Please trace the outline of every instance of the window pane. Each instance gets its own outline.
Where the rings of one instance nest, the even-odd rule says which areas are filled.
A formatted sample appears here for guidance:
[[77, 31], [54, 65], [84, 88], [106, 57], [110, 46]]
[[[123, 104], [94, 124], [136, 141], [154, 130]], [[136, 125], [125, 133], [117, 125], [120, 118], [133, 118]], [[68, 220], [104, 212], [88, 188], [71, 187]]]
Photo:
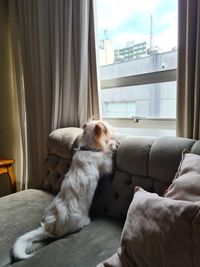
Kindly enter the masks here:
[[[98, 49], [102, 87], [101, 94], [103, 118], [110, 120], [119, 131], [140, 135], [175, 135], [176, 101], [176, 72], [174, 71], [177, 67], [177, 44], [178, 0], [97, 0], [98, 38]], [[133, 126], [130, 120], [133, 116], [147, 118], [146, 123], [136, 123]], [[119, 85], [124, 87], [106, 88], [106, 87]], [[155, 118], [152, 131], [151, 123], [152, 118]]]
[[[108, 77], [116, 77], [130, 75], [174, 68], [176, 68], [177, 46], [177, 23], [178, 5], [177, 0], [107, 0], [97, 0], [98, 35], [99, 58], [100, 66], [103, 66], [113, 64], [112, 71], [107, 74]], [[124, 63], [122, 68], [121, 64], [117, 65], [119, 63]], [[107, 72], [105, 68], [102, 72]], [[153, 55], [158, 55], [157, 57], [153, 57]]]
[[121, 134], [125, 134], [139, 136], [154, 136], [152, 137], [161, 136], [176, 136], [176, 132], [175, 129], [171, 130], [172, 129], [165, 129], [157, 128], [159, 129], [151, 128], [116, 128], [116, 131]]
[[115, 101], [111, 101], [109, 102], [105, 100], [106, 101], [102, 101], [102, 105], [103, 117], [116, 118], [123, 118], [121, 117], [128, 118], [132, 118], [133, 114], [135, 117], [136, 113], [136, 106], [135, 102], [131, 102], [123, 101], [125, 102]]
[[122, 118], [132, 118], [132, 116], [137, 116], [149, 118], [176, 118], [176, 82], [167, 82], [163, 83], [149, 84], [137, 86], [122, 87], [106, 89], [101, 90], [101, 95], [103, 118], [111, 118], [115, 117]]

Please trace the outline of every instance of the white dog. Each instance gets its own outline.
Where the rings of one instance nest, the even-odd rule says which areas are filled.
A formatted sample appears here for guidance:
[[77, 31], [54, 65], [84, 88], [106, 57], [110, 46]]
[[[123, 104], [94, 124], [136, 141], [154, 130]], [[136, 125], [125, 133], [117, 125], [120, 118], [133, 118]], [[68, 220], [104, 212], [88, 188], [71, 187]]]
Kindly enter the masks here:
[[40, 227], [23, 235], [17, 239], [13, 247], [13, 256], [17, 259], [24, 259], [33, 256], [35, 252], [28, 254], [26, 249], [30, 249], [33, 243], [37, 241], [41, 241], [50, 237], [53, 238], [59, 238], [67, 234], [75, 232], [81, 229], [90, 223], [89, 210], [98, 181], [103, 174], [112, 172], [112, 150], [116, 148], [116, 144], [113, 139], [113, 133], [111, 128], [105, 121], [89, 121], [83, 127], [83, 133], [80, 140], [79, 147], [73, 157], [71, 166], [62, 183], [61, 190], [55, 198], [46, 209], [42, 219]]

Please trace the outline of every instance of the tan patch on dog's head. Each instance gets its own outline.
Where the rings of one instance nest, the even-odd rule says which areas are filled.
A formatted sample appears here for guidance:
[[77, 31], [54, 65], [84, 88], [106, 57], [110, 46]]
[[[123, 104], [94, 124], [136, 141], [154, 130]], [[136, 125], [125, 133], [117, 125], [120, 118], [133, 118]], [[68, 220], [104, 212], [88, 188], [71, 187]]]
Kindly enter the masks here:
[[107, 122], [99, 120], [92, 120], [87, 122], [81, 127], [83, 128], [83, 132], [82, 136], [80, 140], [81, 145], [91, 148], [99, 149], [101, 150], [105, 150], [107, 147], [107, 145], [111, 138], [113, 134], [112, 128]]
[[110, 132], [108, 128], [103, 122], [99, 121], [95, 126], [94, 130], [94, 134], [95, 142], [97, 148], [104, 149], [106, 144], [110, 139]]

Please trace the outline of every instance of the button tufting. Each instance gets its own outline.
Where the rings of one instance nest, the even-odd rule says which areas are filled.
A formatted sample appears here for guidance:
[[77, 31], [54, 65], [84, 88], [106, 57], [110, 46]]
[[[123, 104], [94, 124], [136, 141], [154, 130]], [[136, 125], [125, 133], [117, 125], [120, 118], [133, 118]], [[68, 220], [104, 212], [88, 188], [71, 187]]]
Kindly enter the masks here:
[[104, 212], [106, 215], [108, 213], [108, 209], [109, 208], [105, 207]]
[[112, 182], [114, 178], [114, 176], [112, 175], [110, 175], [110, 181]]
[[129, 186], [132, 184], [132, 179], [130, 177], [130, 179], [125, 181], [125, 183], [128, 187]]
[[117, 200], [119, 197], [119, 195], [116, 191], [114, 194], [114, 198]]

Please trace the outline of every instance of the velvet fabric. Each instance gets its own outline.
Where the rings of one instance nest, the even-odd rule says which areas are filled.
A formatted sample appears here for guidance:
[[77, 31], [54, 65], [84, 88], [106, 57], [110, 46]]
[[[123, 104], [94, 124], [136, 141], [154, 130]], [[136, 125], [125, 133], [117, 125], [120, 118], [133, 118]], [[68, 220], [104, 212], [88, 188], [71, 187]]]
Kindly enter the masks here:
[[54, 196], [52, 194], [39, 190], [30, 189], [30, 190], [23, 191], [10, 195], [4, 197], [0, 199], [0, 261], [0, 266], [9, 266], [11, 262], [10, 254], [13, 243], [16, 238], [24, 233], [33, 229], [39, 226], [39, 223], [45, 207], [50, 203]]
[[200, 256], [199, 252], [200, 246], [200, 230], [199, 226], [200, 216], [200, 205], [187, 201], [180, 201], [162, 197], [160, 197], [156, 194], [147, 192], [138, 187], [132, 202], [129, 208], [121, 239], [121, 245], [117, 252], [109, 259], [98, 265], [98, 267], [170, 267], [184, 266], [191, 267], [196, 267], [200, 266]]
[[81, 231], [65, 237], [51, 243], [38, 252], [35, 256], [27, 260], [21, 261], [16, 263], [11, 266], [15, 267], [81, 267], [94, 267], [100, 262], [114, 253], [118, 247], [120, 242], [120, 238], [122, 229], [122, 225], [111, 220], [105, 220], [105, 218], [99, 218], [92, 221], [91, 224], [81, 230]]
[[178, 171], [173, 182], [168, 189], [165, 194], [165, 198], [166, 197], [179, 200], [185, 200], [195, 202], [199, 202], [200, 204], [200, 156], [191, 153], [187, 153], [183, 155], [183, 158], [179, 166]]

